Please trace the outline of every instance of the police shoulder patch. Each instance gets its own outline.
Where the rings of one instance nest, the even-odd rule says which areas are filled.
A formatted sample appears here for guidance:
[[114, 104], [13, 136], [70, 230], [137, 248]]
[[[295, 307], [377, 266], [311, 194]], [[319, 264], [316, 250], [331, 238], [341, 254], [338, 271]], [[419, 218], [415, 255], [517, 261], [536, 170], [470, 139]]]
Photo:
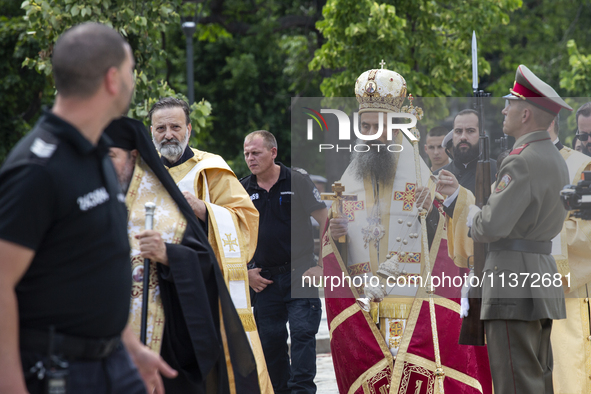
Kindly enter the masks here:
[[38, 136], [34, 141], [30, 148], [31, 153], [32, 152], [37, 156], [41, 158], [49, 158], [53, 154], [57, 147], [57, 145], [46, 142], [40, 138]]
[[498, 193], [502, 191], [509, 185], [512, 180], [512, 178], [509, 174], [505, 174], [499, 181], [495, 189], [495, 193]]
[[529, 144], [526, 143], [512, 150], [509, 154], [510, 155], [517, 155], [521, 153]]
[[292, 167], [292, 169], [297, 171], [303, 175], [308, 175], [307, 171], [302, 168], [296, 167]]
[[30, 146], [29, 145], [29, 150], [31, 154], [28, 155], [30, 161], [38, 164], [43, 165], [47, 164], [57, 149], [59, 144], [59, 139], [54, 135], [50, 132], [45, 130], [40, 130]]

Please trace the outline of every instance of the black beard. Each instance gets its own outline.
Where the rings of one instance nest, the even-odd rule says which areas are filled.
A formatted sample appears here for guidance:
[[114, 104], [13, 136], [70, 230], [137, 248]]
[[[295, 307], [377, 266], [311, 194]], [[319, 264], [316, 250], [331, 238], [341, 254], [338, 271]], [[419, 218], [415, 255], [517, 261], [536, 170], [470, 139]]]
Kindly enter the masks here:
[[[378, 153], [378, 147], [370, 145], [370, 150], [366, 152], [353, 152], [351, 155], [351, 164], [354, 165], [354, 173], [357, 180], [362, 181], [367, 177], [371, 177], [381, 183], [392, 182], [396, 174], [397, 158], [399, 153], [389, 152], [385, 146], [381, 146]], [[363, 144], [367, 141], [357, 140], [356, 144]]]
[[479, 154], [479, 149], [478, 145], [474, 146], [467, 142], [460, 142], [460, 145], [464, 143], [469, 145], [469, 148], [467, 150], [463, 151], [456, 146], [453, 147], [454, 160], [458, 162], [463, 164], [467, 164], [478, 158]]

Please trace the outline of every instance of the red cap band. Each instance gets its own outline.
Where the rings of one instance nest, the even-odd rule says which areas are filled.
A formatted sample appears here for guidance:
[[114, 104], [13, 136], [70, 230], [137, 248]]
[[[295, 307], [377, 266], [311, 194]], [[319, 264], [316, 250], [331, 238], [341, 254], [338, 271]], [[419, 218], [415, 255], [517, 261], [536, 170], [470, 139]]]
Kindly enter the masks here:
[[555, 114], [558, 114], [562, 106], [535, 92], [516, 82], [510, 92], [517, 96], [525, 99]]

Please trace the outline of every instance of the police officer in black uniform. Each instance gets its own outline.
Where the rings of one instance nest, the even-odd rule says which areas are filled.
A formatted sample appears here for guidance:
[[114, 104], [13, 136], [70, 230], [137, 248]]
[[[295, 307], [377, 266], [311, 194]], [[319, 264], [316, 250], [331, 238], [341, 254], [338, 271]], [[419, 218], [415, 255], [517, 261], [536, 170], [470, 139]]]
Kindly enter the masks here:
[[158, 370], [175, 375], [159, 358], [124, 331], [128, 319], [131, 280], [124, 200], [108, 152], [108, 141], [101, 133], [111, 121], [127, 110], [133, 91], [133, 59], [130, 47], [114, 29], [95, 23], [85, 23], [69, 30], [60, 37], [53, 51], [53, 70], [58, 93], [53, 109], [45, 111], [32, 131], [17, 144], [0, 170], [0, 317], [0, 392], [5, 393], [145, 393], [146, 388], [122, 343], [121, 338], [134, 360], [145, 360], [152, 368], [140, 363], [146, 384], [160, 392]]
[[[271, 380], [275, 393], [316, 393], [316, 387], [313, 381], [316, 373], [315, 337], [321, 320], [321, 305], [316, 287], [302, 284], [302, 276], [322, 276], [322, 267], [316, 265], [313, 254], [314, 241], [310, 216], [314, 217], [323, 227], [326, 222], [327, 210], [316, 188], [307, 174], [292, 170], [274, 161], [277, 155], [277, 144], [274, 136], [267, 131], [255, 131], [245, 138], [244, 148], [245, 160], [252, 174], [240, 180], [259, 212], [259, 231], [257, 248], [249, 269], [249, 280], [251, 288], [255, 291], [254, 312]], [[286, 324], [289, 320], [291, 344], [291, 367], [288, 353]]]

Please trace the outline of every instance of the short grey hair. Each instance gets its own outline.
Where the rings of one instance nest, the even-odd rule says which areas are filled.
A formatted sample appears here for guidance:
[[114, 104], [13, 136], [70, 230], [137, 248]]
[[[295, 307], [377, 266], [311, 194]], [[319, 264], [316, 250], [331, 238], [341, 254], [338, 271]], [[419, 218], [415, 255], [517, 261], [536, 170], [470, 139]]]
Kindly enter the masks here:
[[149, 111], [149, 115], [150, 123], [152, 123], [152, 117], [153, 113], [160, 109], [173, 108], [180, 108], [184, 111], [186, 119], [186, 125], [190, 125], [190, 109], [188, 103], [183, 100], [172, 97], [166, 97], [164, 98], [160, 98], [159, 101], [154, 104]]
[[268, 131], [264, 130], [259, 130], [249, 133], [245, 138], [245, 142], [250, 141], [254, 138], [257, 137], [261, 137], [263, 140], [266, 147], [270, 150], [273, 148], [277, 148], [277, 143], [276, 139], [274, 135]]

